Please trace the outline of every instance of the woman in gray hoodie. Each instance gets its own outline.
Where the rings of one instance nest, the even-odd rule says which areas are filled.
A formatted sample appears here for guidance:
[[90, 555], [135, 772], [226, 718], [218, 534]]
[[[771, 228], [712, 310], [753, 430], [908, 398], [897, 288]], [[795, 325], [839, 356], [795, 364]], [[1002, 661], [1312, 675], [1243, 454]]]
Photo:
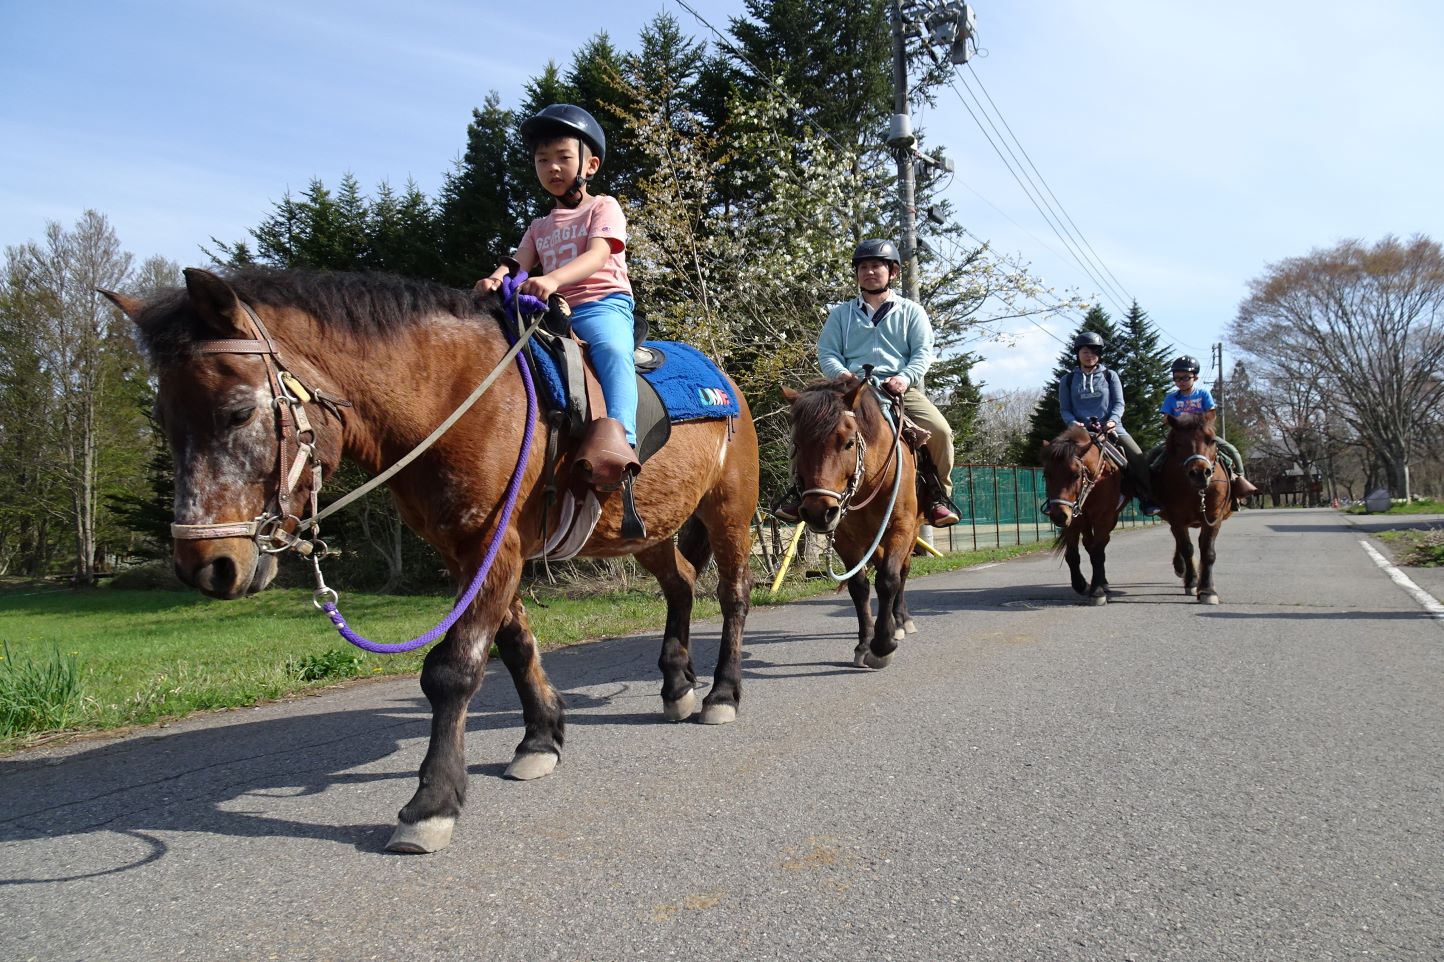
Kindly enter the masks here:
[[1086, 426], [1091, 418], [1095, 418], [1105, 431], [1111, 432], [1125, 451], [1128, 464], [1127, 474], [1141, 511], [1150, 515], [1159, 514], [1159, 508], [1151, 499], [1151, 480], [1148, 466], [1140, 447], [1123, 426], [1124, 401], [1122, 384], [1117, 374], [1101, 363], [1101, 355], [1106, 346], [1102, 337], [1095, 332], [1085, 331], [1075, 337], [1073, 344], [1079, 366], [1061, 378], [1058, 387], [1059, 406], [1065, 427]]

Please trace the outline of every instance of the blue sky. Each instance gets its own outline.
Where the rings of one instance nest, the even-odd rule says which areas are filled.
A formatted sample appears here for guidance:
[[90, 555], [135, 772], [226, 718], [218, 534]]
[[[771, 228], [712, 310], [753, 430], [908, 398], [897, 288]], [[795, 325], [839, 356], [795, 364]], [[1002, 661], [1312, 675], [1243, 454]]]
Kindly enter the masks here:
[[[1156, 0], [976, 0], [980, 47], [959, 90], [985, 91], [1124, 295], [1136, 297], [1171, 343], [1206, 360], [1254, 278], [1270, 263], [1348, 238], [1421, 233], [1444, 239], [1444, 194], [1439, 188], [1444, 129], [1438, 98], [1444, 90], [1444, 4], [1412, 0], [1371, 3], [1288, 0], [1209, 4]], [[572, 51], [601, 28], [628, 49], [644, 23], [665, 10], [695, 37], [712, 40], [709, 30], [673, 0], [554, 1], [542, 7], [418, 0], [403, 4], [371, 2], [21, 2], [3, 0], [0, 20], [0, 245], [40, 238], [49, 219], [69, 226], [87, 206], [107, 214], [128, 250], [200, 265], [208, 238], [240, 239], [288, 189], [299, 192], [315, 176], [333, 185], [349, 169], [366, 188], [413, 179], [431, 194], [461, 150], [471, 109], [492, 89], [510, 106], [549, 57], [568, 64]], [[937, 105], [918, 116], [928, 148], [944, 144], [958, 167], [946, 193], [966, 229], [1025, 262], [1051, 286], [1092, 298], [1098, 288], [1028, 200], [952, 90], [943, 88]], [[971, 345], [986, 359], [977, 372], [990, 390], [1042, 386], [1074, 319], [996, 325], [1004, 337]], [[740, 0], [687, 0], [719, 30], [744, 9]], [[533, 23], [518, 15], [529, 8], [543, 12]]]

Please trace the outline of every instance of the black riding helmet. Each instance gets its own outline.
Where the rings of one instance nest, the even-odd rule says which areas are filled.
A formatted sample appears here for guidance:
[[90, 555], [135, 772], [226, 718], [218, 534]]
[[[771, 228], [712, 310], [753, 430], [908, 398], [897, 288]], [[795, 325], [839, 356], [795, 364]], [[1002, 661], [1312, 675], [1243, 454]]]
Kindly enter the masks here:
[[1106, 346], [1104, 339], [1097, 332], [1085, 331], [1075, 336], [1072, 347], [1075, 353], [1083, 347], [1089, 347], [1102, 354]]
[[852, 263], [854, 267], [866, 260], [882, 260], [901, 269], [901, 261], [897, 248], [891, 240], [883, 239], [867, 239], [860, 243], [853, 254]]
[[1200, 373], [1201, 367], [1200, 362], [1194, 357], [1188, 355], [1184, 355], [1175, 359], [1172, 363], [1171, 373], [1187, 372], [1196, 376]]
[[582, 190], [590, 179], [579, 173], [586, 165], [589, 150], [604, 162], [606, 149], [605, 133], [593, 116], [587, 111], [575, 105], [562, 103], [549, 105], [523, 122], [520, 129], [523, 141], [528, 151], [534, 153], [540, 144], [559, 137], [576, 137], [582, 145], [579, 158], [579, 172], [575, 182], [561, 200], [566, 206], [575, 207], [580, 203]]

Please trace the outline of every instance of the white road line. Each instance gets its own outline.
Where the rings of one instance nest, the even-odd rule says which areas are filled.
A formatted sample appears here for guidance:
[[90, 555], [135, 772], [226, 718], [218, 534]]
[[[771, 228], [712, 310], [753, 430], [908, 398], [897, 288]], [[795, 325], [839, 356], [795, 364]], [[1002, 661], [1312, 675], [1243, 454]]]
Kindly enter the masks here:
[[1360, 544], [1378, 566], [1397, 584], [1409, 594], [1436, 620], [1444, 621], [1444, 605], [1417, 585], [1399, 569], [1393, 565], [1367, 541], [1361, 540]]

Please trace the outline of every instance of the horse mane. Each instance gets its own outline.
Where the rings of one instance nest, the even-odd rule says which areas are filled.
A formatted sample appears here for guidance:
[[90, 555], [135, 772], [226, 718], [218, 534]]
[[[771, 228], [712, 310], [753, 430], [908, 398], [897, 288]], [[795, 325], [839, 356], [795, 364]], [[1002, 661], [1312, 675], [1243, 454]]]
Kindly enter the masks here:
[[[845, 373], [832, 378], [812, 382], [801, 390], [792, 405], [794, 438], [821, 437], [830, 434], [850, 409], [844, 403], [843, 396], [860, 383], [855, 376]], [[881, 407], [870, 391], [864, 391], [862, 403], [856, 412], [860, 428], [866, 436], [874, 436], [885, 427]]]
[[[451, 288], [435, 282], [376, 272], [341, 272], [325, 270], [244, 268], [226, 272], [222, 276], [242, 300], [255, 306], [295, 308], [306, 312], [327, 328], [366, 338], [388, 338], [439, 313], [460, 317], [501, 316], [498, 296]], [[148, 299], [138, 320], [144, 348], [154, 364], [168, 364], [192, 355], [195, 343], [214, 336], [197, 324], [189, 305], [188, 289], [183, 287], [166, 290]]]
[[1076, 457], [1081, 458], [1092, 441], [1083, 427], [1070, 427], [1053, 439], [1046, 452], [1049, 459], [1056, 462], [1065, 463]]
[[1201, 414], [1179, 414], [1173, 416], [1168, 435], [1169, 440], [1207, 431], [1212, 429], [1215, 422], [1213, 418], [1209, 416], [1213, 412], [1205, 412]]

